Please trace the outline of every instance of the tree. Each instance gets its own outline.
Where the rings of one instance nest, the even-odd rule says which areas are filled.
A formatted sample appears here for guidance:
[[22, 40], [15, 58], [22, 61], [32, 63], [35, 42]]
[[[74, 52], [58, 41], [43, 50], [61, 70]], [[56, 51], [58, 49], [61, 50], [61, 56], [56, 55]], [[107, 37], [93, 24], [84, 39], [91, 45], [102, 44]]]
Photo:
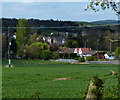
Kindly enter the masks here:
[[52, 58], [52, 52], [49, 50], [43, 50], [41, 54], [41, 58], [44, 60], [47, 60]]
[[38, 45], [32, 45], [31, 47], [29, 46], [28, 50], [30, 51], [28, 51], [30, 55], [30, 58], [38, 58], [39, 57], [40, 59], [41, 53], [43, 51], [40, 50], [41, 48], [40, 49]]
[[48, 50], [49, 48], [47, 44], [45, 43], [39, 42], [35, 42], [37, 43], [33, 43], [29, 46], [32, 47], [35, 45], [38, 46], [41, 51], [44, 50]]
[[91, 0], [90, 4], [88, 5], [87, 6], [85, 10], [89, 9], [89, 8], [95, 11], [95, 12], [100, 10], [97, 8], [101, 8], [102, 10], [109, 9], [113, 10], [114, 11], [118, 14], [120, 14], [120, 9], [118, 9], [120, 5], [120, 2], [118, 2], [115, 0], [110, 0], [112, 1], [108, 0]]
[[3, 57], [7, 56], [7, 36], [6, 35], [2, 35], [2, 55]]
[[33, 35], [29, 35], [29, 38], [27, 44], [29, 45], [33, 43], [37, 42], [37, 34], [31, 34]]
[[73, 48], [78, 48], [79, 46], [79, 45], [78, 41], [72, 40], [68, 40], [65, 45], [66, 47]]
[[[43, 55], [43, 51], [48, 50], [49, 50], [49, 48], [47, 44], [45, 43], [39, 42], [35, 42], [37, 43], [31, 43], [33, 44], [26, 46], [28, 45], [23, 45], [19, 48], [18, 52], [18, 56], [22, 57], [22, 58], [26, 57], [24, 58], [33, 58], [31, 59], [38, 58], [43, 58], [42, 53]], [[47, 53], [46, 52], [46, 54], [47, 54]]]
[[72, 45], [74, 48], [78, 48], [79, 47], [79, 43], [77, 41], [73, 41], [72, 44]]
[[115, 50], [115, 56], [118, 58], [120, 58], [120, 47], [117, 47]]
[[73, 47], [72, 44], [74, 41], [75, 40], [68, 40], [65, 45], [67, 47], [73, 48], [71, 47]]
[[58, 51], [54, 51], [53, 53], [52, 51], [52, 59], [59, 59], [59, 52]]
[[19, 47], [26, 44], [28, 40], [29, 30], [27, 27], [28, 27], [27, 22], [27, 20], [25, 19], [20, 19], [19, 18], [18, 23], [16, 31], [17, 31], [16, 34], [16, 41], [18, 49], [19, 49]]
[[[42, 43], [42, 42], [36, 42], [36, 43], [32, 43], [29, 47], [29, 49], [30, 51], [29, 52], [32, 58], [38, 58], [39, 57], [39, 58], [47, 59], [47, 58], [44, 58], [43, 55], [45, 55], [45, 52], [42, 51], [49, 50], [49, 48], [48, 45], [46, 43]], [[49, 57], [49, 53], [46, 51], [46, 54], [48, 54]], [[50, 59], [48, 58], [48, 59]]]

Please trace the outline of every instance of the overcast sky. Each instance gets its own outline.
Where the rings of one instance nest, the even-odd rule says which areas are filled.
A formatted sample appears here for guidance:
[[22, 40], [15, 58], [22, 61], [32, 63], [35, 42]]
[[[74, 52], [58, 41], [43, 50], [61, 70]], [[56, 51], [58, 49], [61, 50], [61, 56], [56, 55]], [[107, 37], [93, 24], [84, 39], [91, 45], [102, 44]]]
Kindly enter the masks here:
[[[89, 2], [66, 2], [68, 1], [64, 2], [29, 2], [33, 0], [23, 0], [28, 2], [13, 2], [14, 0], [11, 2], [6, 1], [2, 0], [5, 2], [2, 2], [2, 17], [9, 18], [35, 18], [44, 20], [51, 19], [57, 20], [76, 21], [88, 21], [88, 22], [100, 20], [117, 20], [118, 18], [118, 17], [115, 13], [115, 12], [108, 10], [103, 11], [95, 12], [91, 10], [86, 11], [84, 10], [87, 4], [88, 6]], [[46, 1], [48, 0], [44, 0]], [[75, 0], [77, 1], [79, 0]]]

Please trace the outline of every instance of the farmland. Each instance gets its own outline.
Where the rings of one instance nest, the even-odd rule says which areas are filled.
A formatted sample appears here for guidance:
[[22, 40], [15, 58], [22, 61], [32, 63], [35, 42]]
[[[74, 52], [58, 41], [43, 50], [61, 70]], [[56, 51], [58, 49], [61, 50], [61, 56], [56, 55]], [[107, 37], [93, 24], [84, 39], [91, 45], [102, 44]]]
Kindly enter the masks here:
[[[118, 71], [118, 65], [108, 65], [98, 64], [100, 65], [94, 64], [77, 64], [61, 63], [48, 61], [32, 60], [14, 60], [12, 61], [13, 67], [11, 68], [4, 67], [7, 65], [7, 61], [5, 60], [3, 60], [3, 66], [2, 70], [3, 76], [3, 98], [35, 98], [37, 97], [35, 93], [40, 93], [40, 98], [83, 98], [85, 95], [85, 93], [89, 84], [90, 80], [94, 75], [98, 74], [100, 78], [101, 78], [105, 81], [104, 88], [106, 88], [110, 86], [117, 85], [118, 83], [118, 81], [116, 77], [111, 75], [112, 76], [108, 76], [108, 75], [110, 72], [110, 70]], [[58, 80], [56, 79], [61, 79], [59, 78], [64, 78], [67, 80]], [[26, 62], [28, 63], [23, 63]]]

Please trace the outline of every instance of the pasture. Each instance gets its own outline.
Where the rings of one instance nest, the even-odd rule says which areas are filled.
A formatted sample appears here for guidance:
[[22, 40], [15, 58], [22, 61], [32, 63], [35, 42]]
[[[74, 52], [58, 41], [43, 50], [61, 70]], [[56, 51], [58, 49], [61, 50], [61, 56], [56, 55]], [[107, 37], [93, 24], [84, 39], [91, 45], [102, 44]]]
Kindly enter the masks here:
[[[106, 88], [113, 85], [117, 85], [118, 83], [118, 79], [114, 76], [108, 76], [108, 75], [110, 72], [110, 70], [118, 71], [118, 65], [98, 64], [77, 64], [61, 63], [48, 61], [32, 60], [14, 60], [12, 61], [13, 67], [11, 68], [4, 67], [7, 65], [7, 61], [5, 60], [3, 60], [2, 66], [3, 88], [3, 98], [37, 98], [37, 93], [40, 93], [40, 98], [83, 98], [85, 95], [85, 93], [89, 84], [90, 80], [94, 75], [98, 74], [100, 78], [102, 78], [105, 82], [104, 86]], [[27, 62], [26, 64], [23, 62]]]

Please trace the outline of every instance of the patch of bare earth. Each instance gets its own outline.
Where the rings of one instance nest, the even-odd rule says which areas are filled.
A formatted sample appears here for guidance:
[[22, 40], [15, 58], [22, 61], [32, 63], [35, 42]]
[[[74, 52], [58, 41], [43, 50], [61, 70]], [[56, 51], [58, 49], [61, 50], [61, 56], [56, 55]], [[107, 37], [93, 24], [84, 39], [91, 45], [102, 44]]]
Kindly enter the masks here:
[[39, 64], [48, 64], [46, 63], [36, 63]]
[[12, 64], [10, 67], [9, 66], [9, 65], [4, 66], [9, 68], [14, 67]]
[[84, 63], [77, 63], [80, 64], [88, 64], [90, 63], [86, 63], [82, 62]]
[[70, 80], [72, 78], [56, 78], [52, 81], [63, 80]]

